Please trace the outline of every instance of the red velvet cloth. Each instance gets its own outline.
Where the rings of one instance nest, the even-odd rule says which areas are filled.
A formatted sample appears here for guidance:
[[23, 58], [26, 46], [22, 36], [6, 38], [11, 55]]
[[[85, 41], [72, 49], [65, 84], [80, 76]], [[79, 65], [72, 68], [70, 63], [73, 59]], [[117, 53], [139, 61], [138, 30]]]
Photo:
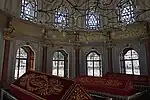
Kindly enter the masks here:
[[116, 73], [111, 73], [110, 72], [106, 73], [103, 77], [106, 77], [112, 79], [126, 80], [128, 80], [132, 81], [133, 84], [145, 85], [149, 85], [150, 81], [149, 82], [150, 78], [148, 76], [144, 75], [134, 75], [130, 74]]
[[[75, 84], [74, 81], [59, 77], [55, 76], [51, 76], [43, 73], [33, 72], [34, 71], [29, 71], [22, 76], [13, 83], [10, 85], [9, 89], [11, 93], [12, 94], [17, 98], [20, 100], [67, 100], [64, 98], [74, 98], [68, 100], [75, 100], [80, 97], [81, 98], [86, 98], [83, 100], [91, 100], [91, 98], [86, 92], [79, 84]], [[71, 95], [69, 94], [72, 93]]]
[[12, 95], [16, 97], [17, 99], [22, 100], [36, 100], [36, 98], [30, 95], [28, 95], [28, 94], [21, 91], [11, 86], [10, 85], [9, 89]]
[[84, 88], [90, 91], [101, 92], [113, 94], [118, 95], [125, 96], [134, 95], [132, 94], [136, 93], [136, 91], [133, 85], [130, 81], [120, 80], [105, 78], [98, 77], [88, 76], [81, 76], [79, 77], [78, 77], [75, 79], [76, 83], [81, 83], [79, 84], [83, 85]]
[[[56, 76], [52, 76], [40, 73], [29, 71], [29, 72], [25, 74], [20, 78], [17, 80], [11, 85], [10, 86], [10, 90], [12, 93], [14, 95], [20, 99], [21, 97], [21, 100], [27, 100], [29, 97], [31, 100], [33, 99], [37, 97], [35, 96], [38, 96], [45, 99], [58, 100], [60, 100], [63, 96], [65, 93], [74, 82], [71, 80], [64, 79]], [[32, 94], [37, 95], [32, 97], [33, 96], [29, 95]], [[12, 87], [15, 86], [17, 87]], [[24, 99], [25, 98], [27, 99]]]

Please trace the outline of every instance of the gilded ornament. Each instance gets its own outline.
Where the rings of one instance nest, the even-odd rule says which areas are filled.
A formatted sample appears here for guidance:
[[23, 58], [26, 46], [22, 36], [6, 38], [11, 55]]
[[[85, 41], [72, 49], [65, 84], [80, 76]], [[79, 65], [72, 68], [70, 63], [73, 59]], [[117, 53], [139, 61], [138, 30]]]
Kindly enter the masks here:
[[4, 39], [9, 40], [13, 38], [14, 36], [15, 38], [15, 29], [12, 24], [13, 23], [9, 22], [9, 27], [4, 29], [4, 34], [3, 35]]
[[20, 81], [20, 85], [30, 91], [37, 94], [42, 96], [46, 96], [54, 94], [57, 95], [63, 90], [63, 86], [59, 80], [57, 79], [47, 79], [49, 78], [45, 75], [31, 74], [25, 76], [23, 76]]

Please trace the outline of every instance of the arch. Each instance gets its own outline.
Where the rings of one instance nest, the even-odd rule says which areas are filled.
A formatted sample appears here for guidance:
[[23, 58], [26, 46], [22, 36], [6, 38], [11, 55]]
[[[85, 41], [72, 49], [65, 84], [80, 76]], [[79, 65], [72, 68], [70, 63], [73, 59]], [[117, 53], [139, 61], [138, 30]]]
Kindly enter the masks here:
[[30, 42], [20, 42], [20, 43], [16, 45], [16, 52], [17, 50], [17, 49], [21, 47], [26, 46], [30, 47], [35, 54], [37, 53], [37, 48], [34, 46], [36, 45], [34, 45]]
[[120, 56], [121, 56], [120, 59], [121, 65], [120, 70], [121, 68], [121, 73], [131, 74], [136, 75], [140, 75], [139, 60], [139, 55], [137, 51], [132, 48], [125, 48]]
[[63, 50], [58, 50], [54, 52], [53, 55], [53, 62], [52, 75], [54, 75], [62, 77], [68, 77], [68, 54]]
[[102, 58], [100, 54], [98, 52], [94, 51], [90, 51], [86, 56], [86, 67], [87, 71], [86, 69], [87, 75], [92, 76], [102, 76]]

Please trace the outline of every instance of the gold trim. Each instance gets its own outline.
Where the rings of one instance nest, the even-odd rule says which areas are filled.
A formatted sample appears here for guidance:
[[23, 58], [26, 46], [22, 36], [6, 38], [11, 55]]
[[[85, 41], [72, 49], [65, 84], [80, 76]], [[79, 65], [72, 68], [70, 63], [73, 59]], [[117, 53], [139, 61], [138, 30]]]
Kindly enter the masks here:
[[36, 98], [34, 99], [41, 100], [47, 100], [43, 98], [41, 98], [41, 97], [34, 94], [19, 87], [15, 85], [11, 84], [10, 86], [17, 89], [22, 92], [34, 98], [35, 96]]
[[[79, 84], [74, 84], [74, 82], [66, 92], [62, 98], [60, 99], [63, 100], [67, 100], [65, 99], [69, 100], [68, 99], [71, 95], [73, 92], [78, 92], [76, 90], [77, 88], [81, 90], [79, 91], [84, 93], [82, 94], [86, 94], [84, 96], [88, 98], [85, 100], [90, 100], [88, 99], [92, 100], [92, 99], [84, 88], [81, 88], [83, 87]], [[76, 98], [76, 100], [81, 100], [77, 98], [79, 97], [80, 99], [83, 95], [81, 97], [78, 95], [77, 95], [72, 98]], [[72, 94], [72, 96], [73, 96], [73, 95]]]

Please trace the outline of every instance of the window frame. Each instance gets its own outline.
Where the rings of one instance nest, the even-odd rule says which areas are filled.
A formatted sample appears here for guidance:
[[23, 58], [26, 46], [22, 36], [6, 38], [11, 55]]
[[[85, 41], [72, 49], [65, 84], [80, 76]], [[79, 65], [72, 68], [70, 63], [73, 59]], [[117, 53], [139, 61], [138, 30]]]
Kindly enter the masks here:
[[[134, 2], [131, 0], [126, 0], [128, 1], [121, 0], [119, 4], [118, 5], [118, 9], [119, 7], [118, 12], [118, 19], [120, 23], [129, 24], [131, 24], [135, 22], [136, 21], [135, 16], [135, 11]], [[125, 8], [126, 10], [128, 6], [129, 8], [128, 12], [122, 13], [124, 10]], [[125, 21], [123, 20], [121, 19], [125, 19]], [[129, 17], [130, 19], [131, 20], [128, 19]], [[125, 17], [127, 18], [124, 18]]]
[[[21, 0], [21, 7], [20, 18], [24, 19], [25, 20], [36, 22], [37, 20], [38, 13], [37, 12], [38, 5], [37, 4], [37, 0]], [[27, 6], [30, 5], [30, 7]], [[29, 14], [32, 13], [34, 14]]]
[[[68, 64], [68, 54], [63, 50], [58, 50], [53, 53], [52, 62], [52, 76], [53, 74], [53, 62], [57, 62], [58, 64], [56, 70], [57, 68], [57, 75], [55, 75], [61, 77], [63, 76], [59, 76], [59, 62], [62, 61], [64, 62], [64, 76], [62, 77], [69, 77], [69, 72], [67, 71], [69, 71], [68, 67], [69, 69]], [[53, 58], [55, 53], [59, 53], [57, 54], [61, 53], [63, 55], [64, 59], [62, 60], [59, 59], [55, 60]], [[59, 56], [59, 55], [58, 54], [58, 56]]]
[[[67, 7], [62, 6], [60, 7], [55, 10], [54, 21], [56, 27], [62, 27], [63, 28], [68, 27], [69, 18], [68, 17], [69, 13]], [[60, 18], [60, 14], [61, 16], [62, 17], [65, 19], [65, 24], [62, 24], [62, 18], [61, 19], [60, 24], [58, 19]], [[64, 11], [61, 11], [62, 10]], [[59, 17], [58, 18], [58, 16], [59, 16]]]
[[[99, 68], [99, 70], [100, 74], [97, 76], [102, 77], [103, 72], [102, 69], [103, 71], [102, 64], [102, 58], [101, 54], [100, 54], [96, 51], [91, 51], [87, 54], [86, 55], [86, 75], [90, 76], [92, 75], [88, 75], [88, 70], [89, 66], [88, 68], [88, 62], [92, 62], [93, 64], [93, 68], [92, 66], [93, 71], [93, 75], [91, 76], [96, 76], [94, 74], [94, 70], [95, 68]], [[99, 60], [93, 60], [95, 59], [91, 60], [93, 59], [89, 60], [87, 58], [89, 55], [90, 54], [92, 53], [96, 53], [99, 57]], [[100, 66], [99, 64], [99, 67], [94, 67], [94, 62], [99, 62]]]
[[[22, 47], [21, 47], [19, 48], [18, 48], [16, 53], [15, 60], [15, 70], [16, 72], [16, 66], [18, 68], [17, 71], [18, 69], [17, 73], [17, 77], [15, 77], [15, 72], [14, 74], [14, 79], [18, 79], [20, 77], [19, 72], [21, 67], [20, 64], [22, 60], [25, 60], [26, 61], [26, 65], [25, 68], [27, 72], [28, 66], [27, 67], [28, 62], [28, 54], [26, 50]], [[21, 48], [26, 54], [27, 56], [26, 58], [20, 58], [21, 51], [20, 53]], [[19, 49], [19, 58], [17, 58], [17, 53]], [[18, 65], [16, 65], [17, 59], [18, 61]]]
[[[126, 68], [125, 61], [131, 61], [132, 65], [132, 74], [130, 75], [138, 75], [134, 73], [135, 68], [133, 62], [134, 61], [138, 60], [139, 66], [138, 65], [139, 69], [139, 75], [141, 75], [140, 62], [139, 57], [139, 53], [135, 50], [132, 48], [125, 48], [121, 54], [120, 63], [121, 64], [120, 67], [120, 72], [123, 73], [128, 74], [126, 72]], [[131, 59], [126, 59], [124, 58], [127, 52], [129, 52], [131, 49], [131, 57], [130, 55]], [[137, 59], [133, 59], [132, 57], [133, 55], [132, 54], [132, 50], [134, 50], [138, 55], [137, 54], [138, 58]]]
[[[85, 25], [87, 29], [92, 30], [98, 30], [100, 27], [100, 15], [95, 11], [91, 9], [90, 9], [86, 11], [85, 21]], [[91, 16], [94, 16], [97, 22], [97, 24], [94, 22], [93, 25], [89, 25], [89, 20]], [[96, 25], [94, 25], [95, 23]]]

